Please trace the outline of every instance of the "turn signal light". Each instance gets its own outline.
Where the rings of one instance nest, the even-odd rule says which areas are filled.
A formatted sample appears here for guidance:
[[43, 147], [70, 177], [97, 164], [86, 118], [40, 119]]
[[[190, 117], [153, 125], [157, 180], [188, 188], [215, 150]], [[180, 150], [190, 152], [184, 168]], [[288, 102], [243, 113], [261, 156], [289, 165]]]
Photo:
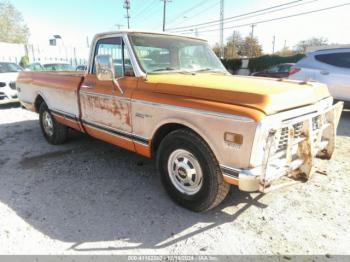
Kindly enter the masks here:
[[234, 133], [226, 132], [225, 131], [224, 138], [225, 142], [232, 143], [238, 145], [242, 145], [243, 143], [243, 135]]

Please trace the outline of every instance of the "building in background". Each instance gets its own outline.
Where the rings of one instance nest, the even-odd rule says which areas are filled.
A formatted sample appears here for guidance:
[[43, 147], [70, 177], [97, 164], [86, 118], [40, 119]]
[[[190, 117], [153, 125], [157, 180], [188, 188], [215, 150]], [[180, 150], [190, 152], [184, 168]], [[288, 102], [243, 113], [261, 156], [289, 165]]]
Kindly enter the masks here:
[[14, 62], [18, 64], [23, 56], [27, 55], [29, 59], [29, 63], [43, 63], [41, 64], [50, 63], [67, 63], [75, 67], [78, 65], [82, 65], [87, 64], [88, 57], [89, 53], [89, 48], [85, 46], [68, 46], [64, 44], [59, 36], [54, 36], [54, 38], [49, 40], [48, 45], [28, 44], [12, 44], [8, 43], [0, 42], [0, 61], [5, 62]]

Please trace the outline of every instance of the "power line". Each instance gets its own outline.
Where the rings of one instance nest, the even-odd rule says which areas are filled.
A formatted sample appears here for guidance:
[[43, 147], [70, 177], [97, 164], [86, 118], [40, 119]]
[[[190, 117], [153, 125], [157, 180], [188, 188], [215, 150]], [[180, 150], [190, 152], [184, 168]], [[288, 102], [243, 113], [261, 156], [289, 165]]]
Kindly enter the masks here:
[[145, 17], [146, 16], [147, 16], [153, 12], [149, 12], [155, 10], [159, 8], [159, 5], [155, 5], [158, 1], [159, 0], [154, 0], [145, 10], [144, 8], [144, 12], [139, 16], [135, 16], [136, 18], [136, 20], [138, 20]]
[[[297, 4], [290, 6], [280, 8], [252, 15], [239, 18], [233, 19], [225, 23], [237, 22], [236, 21], [246, 20], [254, 17], [261, 16], [268, 14], [273, 13], [284, 10], [292, 8], [299, 6], [308, 4], [319, 1], [320, 0], [310, 0], [310, 1]], [[217, 24], [213, 24], [211, 25], [205, 25], [197, 27], [198, 29], [213, 27], [219, 25]], [[174, 32], [182, 32], [189, 31], [191, 30], [187, 30], [183, 29], [185, 30], [181, 30], [171, 31]]]
[[[240, 15], [232, 16], [234, 17], [225, 18], [224, 21], [225, 21], [240, 17], [265, 11], [272, 9], [273, 9], [284, 6], [303, 1], [304, 0], [298, 0], [294, 1], [279, 5], [263, 9], [258, 10], [251, 12], [245, 13]], [[213, 21], [207, 22], [193, 25], [178, 27], [174, 28], [170, 28], [169, 30], [182, 29], [187, 28], [196, 27], [209, 24], [218, 23], [222, 20], [215, 20]]]
[[[193, 15], [189, 18], [186, 21], [192, 20], [202, 14], [208, 11], [213, 11], [210, 9], [218, 5], [219, 5], [220, 1], [220, 0], [218, 1], [212, 5], [208, 6], [203, 9], [200, 10], [200, 11]], [[179, 24], [181, 24], [185, 22], [185, 21], [184, 19], [183, 21], [178, 23]]]
[[[255, 22], [253, 24], [260, 24], [275, 21], [290, 18], [305, 15], [310, 14], [333, 9], [341, 7], [350, 5], [350, 1], [349, 3], [342, 4], [340, 5], [332, 6], [325, 8], [309, 11], [295, 14], [281, 17]], [[248, 24], [243, 24], [235, 26], [226, 27], [223, 29], [230, 29], [248, 26], [251, 26], [252, 24], [253, 23], [246, 23]], [[211, 32], [218, 31], [218, 29], [216, 29], [212, 30], [200, 31], [199, 33], [207, 32]]]
[[184, 16], [184, 15], [189, 13], [201, 6], [208, 1], [206, 0], [201, 1], [199, 4], [197, 4], [195, 5], [188, 9], [187, 9], [184, 11], [176, 15], [174, 19], [169, 19], [172, 21], [168, 24], [171, 24], [178, 20], [180, 18]]
[[150, 9], [150, 6], [151, 8], [153, 4], [156, 3], [157, 0], [152, 0], [154, 1], [150, 3], [152, 4], [147, 5], [133, 16], [137, 17], [136, 18], [140, 16], [138, 15], [141, 15]]

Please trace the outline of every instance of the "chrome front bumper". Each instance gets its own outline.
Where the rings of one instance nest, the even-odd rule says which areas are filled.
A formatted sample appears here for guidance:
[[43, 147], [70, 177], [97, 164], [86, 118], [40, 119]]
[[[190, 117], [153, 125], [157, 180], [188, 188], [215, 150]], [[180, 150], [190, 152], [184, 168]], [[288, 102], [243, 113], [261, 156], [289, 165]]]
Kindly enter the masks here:
[[286, 124], [279, 129], [273, 129], [269, 130], [269, 134], [263, 152], [263, 162], [261, 166], [252, 169], [240, 170], [238, 177], [238, 182], [240, 190], [249, 192], [258, 191], [264, 192], [266, 188], [275, 180], [283, 176], [288, 176], [297, 179], [307, 180], [313, 172], [314, 158], [330, 159], [335, 149], [336, 131], [343, 107], [343, 102], [339, 102], [323, 111], [296, 118]]

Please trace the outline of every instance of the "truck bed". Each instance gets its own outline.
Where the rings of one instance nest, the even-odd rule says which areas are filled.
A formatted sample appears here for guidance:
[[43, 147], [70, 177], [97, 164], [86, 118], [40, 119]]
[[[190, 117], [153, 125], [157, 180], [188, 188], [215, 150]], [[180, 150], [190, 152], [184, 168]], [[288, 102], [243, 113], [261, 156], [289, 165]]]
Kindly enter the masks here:
[[51, 109], [60, 112], [65, 112], [76, 118], [79, 116], [78, 97], [78, 92], [80, 85], [84, 78], [84, 72], [72, 71], [62, 71], [58, 72], [20, 72], [17, 82], [21, 88], [20, 95], [20, 100], [26, 103], [33, 104], [35, 103], [35, 99], [40, 95], [46, 102]]

